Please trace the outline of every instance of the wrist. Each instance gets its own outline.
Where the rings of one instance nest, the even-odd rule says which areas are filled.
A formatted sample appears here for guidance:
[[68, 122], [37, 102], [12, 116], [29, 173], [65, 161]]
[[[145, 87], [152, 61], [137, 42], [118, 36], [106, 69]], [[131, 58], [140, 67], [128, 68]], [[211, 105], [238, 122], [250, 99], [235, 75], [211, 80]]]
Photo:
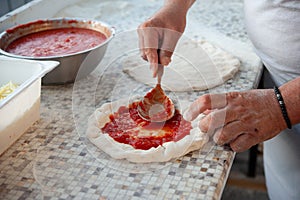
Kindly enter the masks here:
[[297, 78], [292, 80], [279, 87], [279, 89], [285, 102], [285, 105], [292, 125], [300, 123], [300, 114], [299, 116], [300, 110], [300, 77]]
[[174, 9], [178, 12], [184, 12], [186, 14], [191, 6], [192, 6], [195, 1], [196, 0], [166, 0], [164, 4], [164, 6], [170, 8], [170, 6], [173, 10]]
[[276, 126], [274, 128], [276, 129], [278, 133], [287, 128], [287, 126], [284, 118], [278, 101], [276, 95], [274, 91], [274, 89], [263, 89], [266, 93], [265, 99], [262, 101], [265, 101], [264, 104], [265, 109], [268, 110], [268, 115], [269, 115], [271, 120], [272, 126]]
[[274, 86], [274, 90], [275, 96], [278, 102], [279, 108], [280, 106], [282, 116], [286, 124], [287, 128], [291, 129], [292, 127], [291, 120], [290, 120], [288, 112], [286, 106], [285, 102], [281, 93], [279, 89], [277, 88], [279, 87]]

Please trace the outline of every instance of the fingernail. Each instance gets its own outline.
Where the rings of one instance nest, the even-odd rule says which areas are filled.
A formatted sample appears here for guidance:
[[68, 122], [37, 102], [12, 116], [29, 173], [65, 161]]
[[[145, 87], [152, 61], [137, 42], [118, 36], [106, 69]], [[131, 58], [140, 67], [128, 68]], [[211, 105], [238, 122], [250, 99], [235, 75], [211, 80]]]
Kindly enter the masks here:
[[218, 137], [217, 139], [216, 135], [217, 134], [213, 135], [213, 140], [216, 144], [220, 144], [218, 142]]

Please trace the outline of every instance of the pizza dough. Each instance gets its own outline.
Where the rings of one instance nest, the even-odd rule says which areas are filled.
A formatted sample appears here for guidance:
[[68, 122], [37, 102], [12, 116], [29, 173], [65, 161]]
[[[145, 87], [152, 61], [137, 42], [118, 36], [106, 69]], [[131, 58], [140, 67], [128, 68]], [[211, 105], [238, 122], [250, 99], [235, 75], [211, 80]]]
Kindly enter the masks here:
[[[101, 128], [108, 122], [110, 122], [109, 115], [117, 110], [120, 106], [129, 104], [128, 100], [123, 99], [123, 100], [116, 101], [111, 103], [105, 103], [99, 108], [90, 116], [87, 130], [86, 134], [88, 139], [95, 145], [100, 149], [115, 159], [126, 159], [131, 162], [140, 163], [161, 162], [165, 162], [171, 160], [171, 159], [180, 157], [192, 151], [199, 149], [207, 142], [209, 138], [206, 134], [202, 133], [198, 127], [199, 118], [192, 122], [192, 126], [193, 128], [190, 133], [180, 140], [176, 142], [167, 142], [162, 145], [155, 148], [153, 147], [147, 150], [142, 150], [134, 148], [130, 145], [117, 142], [107, 134], [101, 132]], [[187, 108], [187, 104], [181, 104], [183, 108]], [[181, 109], [181, 112], [185, 109]]]
[[[179, 42], [173, 54], [172, 61], [169, 66], [165, 67], [165, 70], [162, 81], [162, 86], [164, 86], [164, 90], [181, 92], [186, 91], [196, 91], [210, 89], [222, 84], [232, 77], [238, 72], [240, 65], [240, 61], [230, 54], [221, 49], [216, 47], [205, 41], [196, 42], [192, 41], [186, 41], [182, 42]], [[138, 54], [137, 54], [127, 56], [123, 61], [123, 71], [136, 80], [153, 87], [157, 81], [152, 76], [152, 74], [149, 69], [149, 63], [142, 60]]]

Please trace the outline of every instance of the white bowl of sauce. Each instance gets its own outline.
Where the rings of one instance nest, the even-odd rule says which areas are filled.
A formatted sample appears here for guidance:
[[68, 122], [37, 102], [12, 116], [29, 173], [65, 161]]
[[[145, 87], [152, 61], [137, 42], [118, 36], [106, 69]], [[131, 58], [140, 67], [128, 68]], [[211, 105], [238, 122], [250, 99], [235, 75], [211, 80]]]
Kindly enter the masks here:
[[84, 78], [96, 68], [104, 56], [109, 42], [113, 37], [115, 33], [114, 29], [109, 25], [101, 21], [80, 19], [66, 18], [55, 18], [53, 19], [48, 19], [38, 20], [16, 26], [6, 30], [0, 34], [0, 54], [12, 57], [35, 60], [50, 60], [59, 61], [60, 65], [52, 71], [47, 74], [42, 80], [43, 85], [72, 83], [76, 79]]

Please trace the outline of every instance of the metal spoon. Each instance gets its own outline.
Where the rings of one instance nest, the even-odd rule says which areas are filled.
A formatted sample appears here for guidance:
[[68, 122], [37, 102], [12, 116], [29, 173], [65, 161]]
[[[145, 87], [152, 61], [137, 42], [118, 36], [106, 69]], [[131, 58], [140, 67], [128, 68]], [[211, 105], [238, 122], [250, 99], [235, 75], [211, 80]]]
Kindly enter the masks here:
[[156, 87], [154, 88], [144, 96], [143, 100], [140, 101], [137, 108], [139, 116], [145, 120], [153, 122], [163, 122], [168, 120], [173, 117], [173, 116], [175, 112], [175, 106], [171, 99], [166, 95], [161, 87], [161, 81], [164, 68], [164, 66], [160, 65], [158, 67], [157, 78], [157, 82], [158, 80]]

